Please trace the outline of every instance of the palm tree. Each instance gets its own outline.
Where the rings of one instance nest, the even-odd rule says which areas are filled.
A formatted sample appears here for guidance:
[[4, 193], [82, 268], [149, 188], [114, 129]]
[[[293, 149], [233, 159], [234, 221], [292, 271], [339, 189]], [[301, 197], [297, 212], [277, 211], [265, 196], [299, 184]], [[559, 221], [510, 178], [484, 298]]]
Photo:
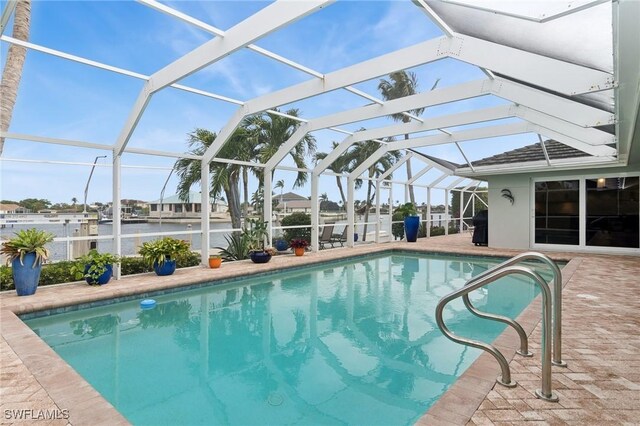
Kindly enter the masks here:
[[[416, 94], [418, 89], [418, 81], [415, 73], [403, 71], [392, 72], [389, 76], [389, 80], [385, 79], [381, 79], [378, 88], [385, 100], [391, 100]], [[394, 121], [401, 121], [405, 123], [409, 122], [411, 119], [405, 115], [399, 113], [390, 115]], [[411, 179], [412, 173], [410, 160], [406, 160], [407, 180]], [[415, 197], [413, 188], [410, 184], [409, 191], [410, 201], [415, 205]], [[407, 112], [416, 115], [423, 114], [424, 108], [418, 108]], [[409, 135], [405, 133], [405, 139], [409, 139]]]
[[274, 189], [276, 189], [280, 188], [280, 203], [278, 204], [282, 204], [283, 196], [283, 191], [285, 183], [284, 180], [278, 180], [274, 186]]
[[[300, 125], [300, 122], [290, 118], [270, 113], [266, 113], [246, 118], [245, 124], [247, 128], [256, 139], [256, 159], [263, 164], [267, 163], [283, 144], [290, 138]], [[291, 150], [289, 154], [298, 168], [306, 169], [305, 156], [314, 154], [316, 149], [316, 138], [308, 134], [306, 134], [300, 143], [296, 144], [295, 148]], [[302, 171], [298, 173], [293, 188], [299, 187], [305, 184], [307, 180], [307, 173]], [[284, 114], [297, 117], [299, 113], [299, 109], [289, 109]]]
[[[240, 196], [238, 188], [242, 165], [211, 162], [209, 166], [211, 182], [210, 194], [213, 199], [220, 199], [223, 191], [227, 200], [233, 228], [241, 228]], [[192, 186], [200, 181], [201, 175], [201, 160], [182, 158], [175, 163], [174, 167], [180, 180], [178, 184], [178, 194], [181, 200], [187, 200]], [[201, 156], [217, 137], [216, 133], [205, 129], [198, 128], [188, 136], [189, 153]], [[246, 129], [239, 126], [229, 140], [220, 151], [218, 157], [223, 158], [233, 158], [243, 144], [249, 143]]]
[[[344, 153], [333, 162], [328, 168], [331, 171], [337, 174], [342, 174], [348, 171], [349, 167], [350, 159], [349, 152]], [[336, 180], [337, 187], [338, 187], [343, 204], [346, 205], [347, 201], [344, 192], [341, 179], [341, 176], [335, 176]], [[322, 160], [327, 157], [328, 153], [318, 152], [315, 156], [316, 163]], [[334, 150], [338, 147], [338, 143], [334, 141], [332, 144], [332, 149]]]
[[[372, 178], [379, 176], [388, 170], [401, 158], [401, 154], [397, 151], [389, 151], [375, 163], [368, 168], [367, 192], [367, 196], [363, 203], [365, 208], [364, 229], [362, 241], [366, 241], [369, 213], [372, 201], [375, 196], [375, 191], [372, 195], [373, 185]], [[354, 144], [350, 153], [351, 163], [351, 169], [354, 169], [368, 158], [380, 148], [381, 144], [374, 141], [362, 141]]]
[[[2, 74], [2, 78], [0, 84], [0, 130], [4, 132], [8, 131], [17, 95], [20, 80], [22, 75], [22, 71], [26, 56], [27, 48], [13, 44], [8, 49], [5, 66]], [[14, 16], [14, 20], [12, 37], [22, 41], [28, 41], [30, 28], [31, 8], [31, 0], [19, 0], [16, 5]], [[2, 154], [4, 143], [4, 137], [0, 137], [0, 155]]]
[[78, 200], [76, 197], [73, 197], [71, 200], [73, 204], [72, 204], [74, 208], [74, 211]]

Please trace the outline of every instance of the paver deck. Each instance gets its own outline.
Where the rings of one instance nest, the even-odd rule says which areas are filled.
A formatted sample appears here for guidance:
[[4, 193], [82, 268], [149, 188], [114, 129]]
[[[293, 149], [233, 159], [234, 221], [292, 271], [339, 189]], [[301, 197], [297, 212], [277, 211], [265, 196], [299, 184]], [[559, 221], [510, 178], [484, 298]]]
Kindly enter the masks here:
[[[539, 345], [540, 339], [539, 315], [540, 303], [538, 298], [518, 317], [526, 331], [531, 332], [530, 346], [539, 357], [514, 359], [510, 363], [518, 388], [508, 389], [495, 384], [494, 378], [500, 373], [497, 364], [488, 354], [483, 354], [436, 404], [419, 420], [418, 424], [516, 424], [534, 422], [541, 424], [640, 424], [640, 317], [637, 291], [640, 287], [640, 257], [558, 253], [548, 253], [553, 259], [572, 259], [563, 271], [565, 284], [564, 291], [563, 357], [569, 364], [568, 368], [554, 367], [554, 387], [561, 400], [555, 404], [536, 399], [533, 393], [540, 385]], [[475, 247], [467, 234], [423, 239], [416, 244], [396, 243], [359, 246], [353, 249], [328, 250], [299, 257], [291, 255], [277, 256], [266, 265], [255, 265], [249, 262], [230, 262], [215, 270], [197, 267], [180, 270], [170, 277], [157, 277], [146, 274], [124, 278], [103, 287], [91, 287], [81, 283], [42, 287], [34, 296], [18, 298], [13, 291], [0, 293], [0, 356], [0, 424], [33, 424], [33, 419], [16, 419], [19, 412], [23, 417], [49, 415], [57, 418], [39, 421], [35, 424], [127, 424], [126, 420], [15, 315], [36, 311], [154, 291], [248, 274], [304, 265], [397, 248], [416, 250], [504, 256], [511, 256], [521, 251]], [[518, 344], [515, 334], [505, 331], [494, 343], [512, 354]]]

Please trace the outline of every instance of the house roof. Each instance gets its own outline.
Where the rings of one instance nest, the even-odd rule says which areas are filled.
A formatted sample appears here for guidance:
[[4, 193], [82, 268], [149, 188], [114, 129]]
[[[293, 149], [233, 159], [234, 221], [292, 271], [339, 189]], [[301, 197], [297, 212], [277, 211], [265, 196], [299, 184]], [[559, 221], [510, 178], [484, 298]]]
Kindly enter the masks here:
[[301, 199], [303, 200], [298, 200], [286, 201], [283, 203], [279, 203], [277, 207], [277, 208], [282, 209], [286, 208], [284, 207], [291, 208], [311, 208], [311, 200], [305, 199]]
[[[545, 161], [545, 157], [541, 145], [537, 143], [520, 148], [471, 162], [474, 167], [526, 162], [541, 161]], [[575, 158], [584, 157], [589, 157], [589, 154], [570, 147], [553, 140], [546, 140], [544, 143], [550, 160], [559, 159]], [[469, 168], [466, 165], [461, 168]]]
[[[186, 204], [191, 203], [200, 204], [201, 200], [201, 192], [190, 191], [187, 201], [182, 201], [177, 194], [166, 197], [163, 198], [162, 203], [165, 204]], [[212, 204], [223, 205], [227, 205], [226, 202], [219, 200], [214, 203], [212, 199]], [[160, 199], [158, 199], [153, 201], [149, 202], [149, 204], [160, 204]]]
[[283, 193], [281, 197], [278, 193], [272, 197], [279, 200], [280, 200], [282, 196], [282, 200], [286, 201], [301, 200], [307, 200], [307, 198], [298, 194], [291, 192], [286, 192], [288, 193]]
[[0, 203], [0, 210], [5, 211], [13, 211], [19, 208], [21, 208], [21, 206], [17, 204], [6, 204]]

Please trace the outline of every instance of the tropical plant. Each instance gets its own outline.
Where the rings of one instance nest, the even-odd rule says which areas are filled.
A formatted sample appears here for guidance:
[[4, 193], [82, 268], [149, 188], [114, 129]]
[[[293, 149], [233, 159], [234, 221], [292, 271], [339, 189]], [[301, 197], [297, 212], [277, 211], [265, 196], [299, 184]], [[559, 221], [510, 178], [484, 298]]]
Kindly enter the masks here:
[[163, 238], [143, 243], [139, 250], [139, 253], [143, 258], [147, 265], [152, 266], [156, 263], [161, 267], [167, 260], [178, 260], [188, 256], [191, 252], [189, 243], [186, 241], [180, 240], [170, 237], [165, 237]]
[[220, 254], [224, 260], [229, 261], [243, 260], [249, 258], [249, 239], [247, 235], [243, 233], [234, 233], [230, 235], [225, 235], [225, 239], [227, 242], [227, 248], [218, 247], [220, 250]]
[[268, 222], [262, 222], [258, 220], [248, 220], [249, 227], [244, 229], [243, 232], [247, 236], [249, 243], [249, 251], [264, 251], [264, 241], [268, 236], [267, 230], [267, 226]]
[[296, 239], [303, 239], [309, 242], [311, 238], [311, 218], [309, 214], [300, 212], [296, 212], [284, 217], [281, 222], [283, 227], [308, 225], [308, 228], [301, 228], [285, 229], [283, 232], [285, 240], [290, 241]]
[[120, 257], [109, 253], [100, 253], [96, 250], [92, 249], [85, 255], [76, 259], [73, 265], [71, 266], [70, 271], [75, 277], [78, 280], [85, 278], [91, 283], [97, 283], [99, 278], [107, 271], [107, 266], [120, 263]]
[[[211, 181], [210, 194], [212, 198], [219, 199], [224, 191], [227, 202], [233, 228], [241, 228], [240, 198], [238, 185], [241, 172], [241, 165], [210, 162], [209, 167]], [[175, 163], [174, 167], [180, 180], [178, 186], [178, 194], [181, 200], [187, 200], [192, 186], [201, 180], [201, 161], [188, 158], [182, 158]], [[238, 153], [242, 150], [244, 145], [252, 143], [246, 129], [241, 125], [236, 130], [229, 140], [218, 153], [218, 158], [236, 159]], [[189, 153], [195, 155], [203, 155], [216, 139], [217, 134], [206, 129], [196, 128], [188, 137]]]
[[7, 265], [19, 258], [21, 265], [24, 265], [24, 257], [30, 253], [35, 253], [35, 258], [32, 267], [34, 268], [48, 259], [49, 252], [45, 245], [53, 241], [54, 235], [48, 232], [32, 228], [19, 231], [15, 233], [15, 237], [2, 243], [2, 247], [0, 253], [7, 256]]
[[[9, 48], [6, 54], [6, 60], [0, 84], [0, 131], [4, 132], [8, 131], [16, 100], [23, 67], [26, 57], [27, 49], [23, 46], [12, 43]], [[13, 29], [12, 37], [20, 41], [27, 42], [29, 37], [31, 14], [31, 0], [18, 0], [15, 6]], [[2, 154], [5, 138], [0, 136], [0, 154]], [[5, 7], [9, 10], [9, 3], [5, 3]]]
[[[249, 117], [244, 121], [244, 125], [247, 130], [255, 140], [257, 154], [256, 159], [259, 163], [263, 164], [267, 163], [286, 141], [288, 141], [300, 125], [300, 122], [292, 118], [270, 112]], [[305, 156], [314, 154], [316, 149], [316, 140], [312, 135], [306, 134], [302, 139], [289, 153], [297, 168], [306, 169]], [[305, 184], [308, 178], [306, 172], [299, 171], [293, 186], [294, 188], [299, 187]], [[297, 117], [299, 114], [299, 109], [291, 109], [284, 112], [287, 116]], [[276, 108], [275, 112], [280, 112]]]
[[[388, 80], [384, 78], [380, 80], [378, 87], [382, 95], [384, 100], [391, 100], [413, 95], [418, 92], [418, 83], [416, 74], [412, 72], [408, 72], [401, 70], [390, 74]], [[407, 113], [419, 116], [424, 112], [425, 108], [418, 108], [402, 113], [392, 114], [391, 117], [394, 121], [400, 121], [408, 124], [411, 119]], [[406, 167], [408, 180], [412, 178], [411, 162], [409, 158], [405, 163]], [[410, 201], [415, 204], [415, 198], [413, 186], [409, 184], [409, 191]], [[440, 79], [437, 79], [431, 90], [435, 89]], [[409, 139], [409, 135], [405, 133], [405, 139]]]
[[290, 245], [293, 248], [305, 248], [309, 246], [309, 242], [307, 240], [301, 239], [293, 239], [295, 240], [291, 240]]
[[282, 204], [283, 196], [283, 191], [285, 183], [284, 180], [279, 180], [275, 183], [274, 188], [275, 189], [280, 189], [280, 198], [279, 202], [280, 206]]

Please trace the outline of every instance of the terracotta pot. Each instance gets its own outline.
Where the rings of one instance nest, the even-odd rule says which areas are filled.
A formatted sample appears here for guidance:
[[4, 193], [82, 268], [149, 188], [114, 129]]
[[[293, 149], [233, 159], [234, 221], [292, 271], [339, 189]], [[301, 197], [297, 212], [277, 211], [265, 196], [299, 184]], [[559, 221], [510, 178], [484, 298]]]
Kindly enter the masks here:
[[303, 256], [305, 252], [305, 248], [303, 247], [297, 247], [293, 249], [295, 250], [294, 251], [296, 256]]
[[216, 257], [210, 257], [209, 260], [209, 267], [212, 268], [218, 268], [221, 266], [222, 260], [220, 257], [214, 258]]

